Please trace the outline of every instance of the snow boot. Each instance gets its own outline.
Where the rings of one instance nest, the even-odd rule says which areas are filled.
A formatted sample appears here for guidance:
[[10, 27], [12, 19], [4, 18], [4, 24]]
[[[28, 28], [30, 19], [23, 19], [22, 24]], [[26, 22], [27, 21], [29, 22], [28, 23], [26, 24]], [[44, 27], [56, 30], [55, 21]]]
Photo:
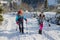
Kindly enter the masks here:
[[23, 28], [22, 30], [22, 34], [24, 34]]
[[42, 34], [42, 30], [39, 30], [39, 34]]
[[50, 23], [49, 26], [50, 27], [51, 27]]

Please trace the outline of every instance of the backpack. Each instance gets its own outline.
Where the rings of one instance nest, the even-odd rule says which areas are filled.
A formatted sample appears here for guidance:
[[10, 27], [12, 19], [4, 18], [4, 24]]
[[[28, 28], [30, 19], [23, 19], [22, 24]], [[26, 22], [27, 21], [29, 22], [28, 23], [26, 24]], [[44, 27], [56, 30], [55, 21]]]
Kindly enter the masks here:
[[18, 20], [20, 23], [23, 23], [23, 16], [17, 16], [19, 17]]

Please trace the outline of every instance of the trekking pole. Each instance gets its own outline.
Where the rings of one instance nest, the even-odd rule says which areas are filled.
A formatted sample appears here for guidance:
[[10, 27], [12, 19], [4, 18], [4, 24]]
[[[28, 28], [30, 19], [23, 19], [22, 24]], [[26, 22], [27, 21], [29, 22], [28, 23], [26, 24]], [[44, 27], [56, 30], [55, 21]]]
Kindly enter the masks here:
[[17, 28], [18, 30], [17, 26], [18, 27], [16, 24], [16, 31], [18, 31]]
[[26, 21], [26, 28], [27, 32], [26, 32], [28, 35], [28, 30], [27, 23]]
[[18, 26], [20, 26], [16, 24], [16, 31], [18, 31]]

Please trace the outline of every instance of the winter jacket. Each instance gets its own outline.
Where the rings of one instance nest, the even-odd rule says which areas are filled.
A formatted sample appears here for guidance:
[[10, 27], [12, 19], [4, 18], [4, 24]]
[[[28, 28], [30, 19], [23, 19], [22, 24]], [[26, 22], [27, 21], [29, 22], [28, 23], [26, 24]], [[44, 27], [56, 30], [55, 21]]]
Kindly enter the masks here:
[[39, 18], [39, 24], [43, 23], [43, 18]]
[[26, 17], [24, 16], [17, 15], [16, 18], [16, 22], [20, 24], [24, 23], [23, 22], [23, 19], [27, 21]]
[[38, 18], [39, 24], [43, 23], [44, 19], [44, 14], [43, 16], [39, 16], [39, 20]]

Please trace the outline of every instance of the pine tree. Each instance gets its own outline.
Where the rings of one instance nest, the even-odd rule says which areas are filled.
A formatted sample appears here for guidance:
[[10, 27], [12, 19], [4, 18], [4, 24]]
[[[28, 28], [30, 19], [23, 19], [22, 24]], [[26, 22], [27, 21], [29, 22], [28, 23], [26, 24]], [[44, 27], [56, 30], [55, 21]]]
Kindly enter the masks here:
[[0, 9], [0, 24], [1, 26], [3, 19], [2, 12], [3, 10], [1, 6]]

